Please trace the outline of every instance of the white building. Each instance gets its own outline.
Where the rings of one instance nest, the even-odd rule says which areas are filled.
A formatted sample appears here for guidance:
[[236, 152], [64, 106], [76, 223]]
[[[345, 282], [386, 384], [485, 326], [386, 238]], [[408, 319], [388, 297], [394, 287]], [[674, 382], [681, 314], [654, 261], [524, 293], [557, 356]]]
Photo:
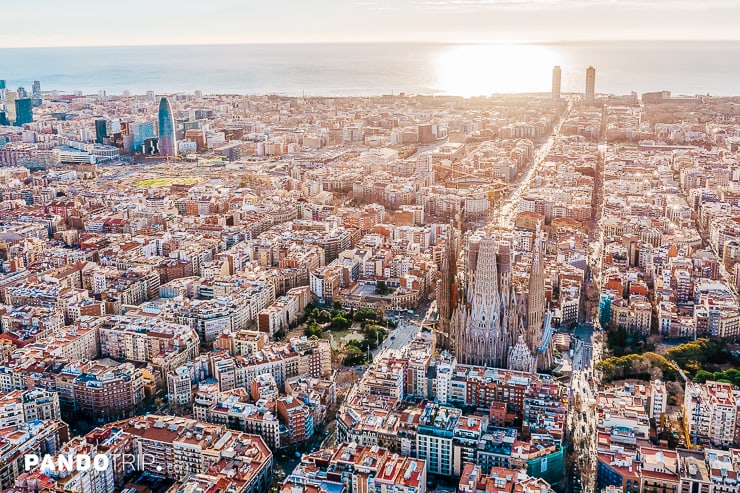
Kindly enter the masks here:
[[648, 404], [648, 414], [651, 419], [659, 420], [666, 411], [667, 401], [667, 393], [665, 384], [660, 380], [651, 381], [650, 388], [650, 396]]
[[717, 446], [727, 447], [733, 444], [737, 414], [736, 398], [733, 394], [731, 384], [711, 381], [701, 384], [688, 383], [686, 387], [684, 407], [689, 426], [689, 433], [692, 441], [709, 442]]

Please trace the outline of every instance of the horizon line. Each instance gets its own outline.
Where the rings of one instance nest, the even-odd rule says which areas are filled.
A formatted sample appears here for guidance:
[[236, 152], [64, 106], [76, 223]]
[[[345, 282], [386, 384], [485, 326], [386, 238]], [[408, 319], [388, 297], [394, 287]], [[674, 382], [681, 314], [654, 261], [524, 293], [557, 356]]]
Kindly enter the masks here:
[[393, 45], [401, 44], [432, 45], [548, 45], [571, 44], [606, 43], [705, 43], [730, 42], [740, 42], [740, 38], [688, 39], [680, 39], [662, 38], [660, 39], [603, 39], [553, 40], [492, 40], [488, 41], [480, 40], [435, 41], [413, 40], [400, 40], [382, 41], [376, 40], [354, 41], [266, 41], [214, 42], [192, 43], [186, 43], [98, 44], [62, 45], [8, 46], [1, 46], [0, 50], [29, 49], [80, 48], [122, 48], [145, 47], [187, 47], [210, 46], [276, 46], [309, 45]]

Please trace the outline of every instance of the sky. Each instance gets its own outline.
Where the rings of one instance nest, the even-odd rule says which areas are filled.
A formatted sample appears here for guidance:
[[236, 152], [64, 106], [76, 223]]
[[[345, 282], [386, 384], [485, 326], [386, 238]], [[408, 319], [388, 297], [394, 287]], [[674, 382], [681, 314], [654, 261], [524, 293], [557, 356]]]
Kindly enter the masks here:
[[18, 2], [3, 8], [3, 27], [0, 31], [0, 47], [150, 45], [173, 44], [270, 43], [323, 42], [542, 42], [608, 40], [740, 40], [740, 0], [351, 0], [127, 0], [123, 2], [104, 2], [100, 0], [36, 0], [31, 3]]

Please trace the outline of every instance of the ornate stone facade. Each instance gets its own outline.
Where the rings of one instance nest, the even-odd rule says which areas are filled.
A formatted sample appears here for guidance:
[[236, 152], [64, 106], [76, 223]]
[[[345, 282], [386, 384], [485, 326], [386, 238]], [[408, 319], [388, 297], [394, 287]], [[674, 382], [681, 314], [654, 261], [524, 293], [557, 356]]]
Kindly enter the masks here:
[[436, 288], [436, 297], [439, 316], [438, 330], [435, 336], [437, 339], [437, 347], [443, 349], [451, 349], [452, 345], [452, 340], [454, 336], [451, 332], [450, 321], [456, 302], [457, 287], [456, 282], [456, 272], [457, 256], [456, 239], [454, 233], [454, 226], [450, 223], [447, 227], [447, 233], [445, 241], [444, 252], [442, 256], [438, 282]]
[[454, 311], [451, 323], [456, 335], [456, 356], [459, 363], [505, 368], [509, 350], [513, 344], [513, 338], [521, 329], [518, 302], [510, 282], [511, 246], [506, 240], [499, 241], [498, 238], [485, 236], [477, 241], [469, 239], [466, 250], [465, 303], [458, 306]]
[[527, 298], [527, 314], [525, 332], [527, 345], [532, 352], [538, 369], [548, 369], [552, 364], [552, 352], [549, 344], [549, 337], [543, 341], [543, 335], [545, 331], [545, 315], [547, 308], [544, 290], [544, 263], [542, 253], [542, 237], [538, 223], [534, 243]]
[[511, 281], [513, 258], [513, 236], [509, 233], [497, 232], [468, 234], [462, 256], [462, 266], [458, 278], [460, 303], [454, 308], [449, 326], [455, 340], [455, 354], [459, 363], [513, 369], [524, 371], [532, 371], [551, 367], [552, 359], [549, 344], [552, 333], [546, 313], [547, 306], [544, 291], [544, 268], [542, 254], [541, 236], [538, 231], [535, 240], [532, 265], [527, 293], [516, 292]]
[[536, 363], [529, 348], [526, 343], [522, 334], [518, 336], [517, 344], [510, 351], [508, 359], [508, 369], [517, 371], [521, 371], [531, 373], [535, 371]]

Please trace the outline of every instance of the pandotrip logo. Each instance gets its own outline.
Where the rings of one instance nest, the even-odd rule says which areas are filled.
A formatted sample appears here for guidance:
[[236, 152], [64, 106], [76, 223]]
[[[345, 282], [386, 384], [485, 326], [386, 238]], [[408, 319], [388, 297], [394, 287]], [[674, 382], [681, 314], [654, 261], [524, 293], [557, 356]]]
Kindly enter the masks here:
[[38, 455], [34, 454], [25, 454], [24, 459], [24, 468], [27, 473], [37, 468], [43, 473], [58, 476], [64, 476], [72, 473], [92, 471], [105, 472], [113, 468], [117, 470], [131, 471], [146, 471], [156, 473], [164, 472], [163, 466], [157, 464], [157, 457], [149, 454], [141, 454], [137, 455], [129, 454], [97, 454], [93, 455], [83, 454]]

